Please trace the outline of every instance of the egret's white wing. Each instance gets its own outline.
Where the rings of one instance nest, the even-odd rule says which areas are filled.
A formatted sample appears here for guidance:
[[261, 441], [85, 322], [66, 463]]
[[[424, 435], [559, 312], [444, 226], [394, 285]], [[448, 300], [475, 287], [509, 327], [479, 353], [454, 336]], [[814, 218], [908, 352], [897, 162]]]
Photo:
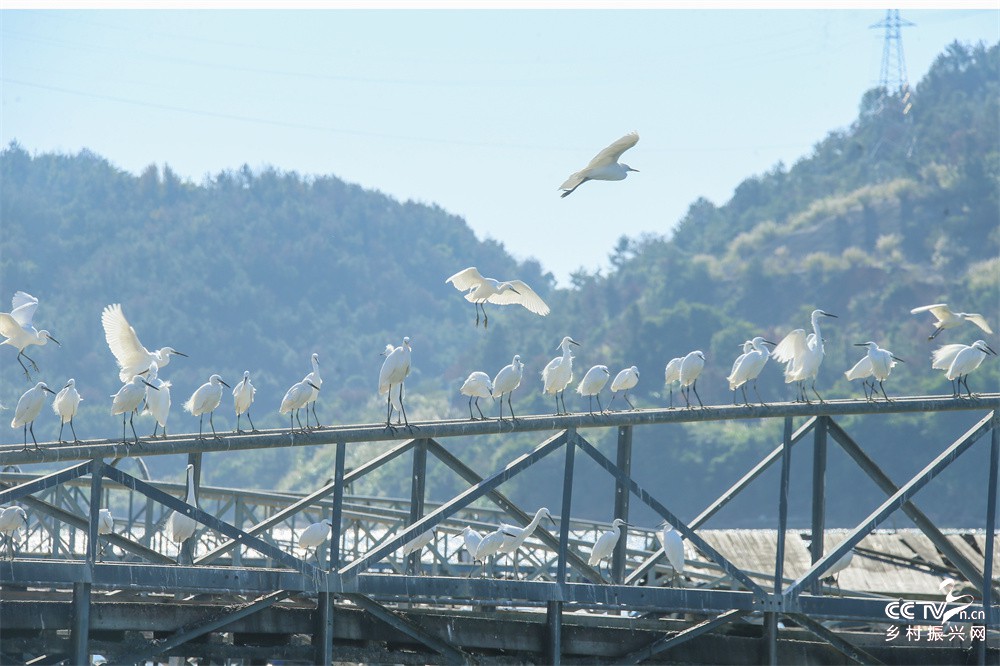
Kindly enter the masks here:
[[30, 326], [32, 322], [34, 314], [38, 305], [38, 299], [22, 291], [16, 291], [12, 299], [12, 310], [10, 314], [21, 326]]
[[873, 365], [869, 356], [865, 355], [849, 370], [845, 372], [845, 377], [849, 380], [854, 380], [864, 378], [873, 375]]
[[105, 332], [106, 340], [120, 367], [124, 368], [140, 364], [148, 359], [149, 352], [140, 342], [134, 330], [125, 317], [120, 304], [114, 304], [106, 307], [102, 313], [102, 322]]
[[446, 284], [451, 282], [459, 291], [466, 291], [475, 287], [482, 283], [483, 277], [479, 272], [476, 267], [469, 267], [453, 275], [446, 280]]
[[617, 163], [621, 155], [627, 150], [634, 146], [639, 141], [639, 136], [637, 132], [631, 132], [616, 141], [604, 149], [595, 156], [587, 166], [585, 170]]
[[10, 313], [0, 313], [0, 334], [7, 338], [11, 338], [22, 333], [22, 327]]
[[803, 354], [807, 349], [806, 333], [804, 329], [796, 329], [785, 336], [774, 349], [771, 355], [776, 360], [782, 363], [786, 363]]
[[558, 189], [563, 190], [573, 190], [586, 180], [586, 175], [585, 170], [576, 172], [570, 175]]
[[683, 573], [685, 566], [684, 548], [682, 540], [680, 536], [677, 532], [671, 531], [668, 536], [663, 534], [662, 544], [668, 561], [674, 570], [679, 574]]
[[970, 313], [966, 315], [966, 319], [976, 325], [988, 334], [992, 334], [993, 332], [982, 315], [977, 313]]
[[950, 310], [946, 304], [942, 303], [940, 304], [935, 304], [923, 306], [911, 309], [911, 314], [915, 314], [927, 311], [931, 311], [939, 320], [945, 318], [941, 315], [946, 315]]
[[968, 347], [967, 345], [956, 343], [954, 344], [944, 345], [940, 347], [932, 353], [932, 369], [948, 370], [951, 366], [956, 356], [964, 349]]
[[550, 313], [550, 309], [537, 293], [532, 290], [527, 284], [520, 280], [512, 280], [508, 283], [512, 285], [514, 290], [507, 290], [501, 293], [491, 295], [487, 300], [487, 302], [503, 305], [510, 304], [519, 304], [535, 314], [544, 316]]

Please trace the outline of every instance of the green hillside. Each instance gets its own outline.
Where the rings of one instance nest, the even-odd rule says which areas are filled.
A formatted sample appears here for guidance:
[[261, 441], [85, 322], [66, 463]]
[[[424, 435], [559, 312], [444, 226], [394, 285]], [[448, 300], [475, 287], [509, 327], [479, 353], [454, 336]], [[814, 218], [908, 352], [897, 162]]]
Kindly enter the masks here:
[[[513, 400], [518, 414], [554, 410], [541, 395], [538, 374], [567, 333], [584, 342], [577, 355], [578, 378], [591, 364], [638, 365], [642, 376], [633, 398], [641, 407], [666, 404], [662, 373], [666, 360], [700, 348], [709, 360], [697, 388], [706, 403], [731, 401], [725, 378], [743, 340], [758, 334], [776, 341], [792, 329], [808, 327], [809, 312], [817, 306], [840, 316], [824, 325], [827, 355], [817, 384], [826, 398], [862, 395], [842, 375], [862, 354], [852, 343], [875, 340], [905, 360], [886, 384], [890, 395], [948, 393], [947, 380], [929, 368], [929, 355], [939, 342], [998, 341], [971, 327], [945, 332], [937, 343], [929, 343], [930, 317], [909, 315], [913, 306], [944, 301], [1000, 324], [1000, 135], [1000, 52], [997, 47], [953, 45], [945, 52], [915, 89], [909, 114], [874, 90], [863, 98], [858, 118], [850, 127], [832, 132], [798, 163], [746, 179], [723, 206], [698, 199], [679, 223], [663, 220], [664, 235], [622, 240], [611, 251], [611, 271], [575, 274], [570, 289], [559, 289], [536, 261], [516, 262], [498, 242], [477, 240], [465, 221], [435, 206], [399, 201], [328, 176], [310, 177], [273, 170], [223, 172], [199, 184], [180, 180], [165, 166], [132, 176], [92, 153], [32, 155], [15, 143], [0, 151], [0, 296], [5, 303], [18, 288], [40, 297], [37, 320], [64, 344], [34, 350], [45, 381], [57, 387], [73, 376], [85, 400], [76, 424], [81, 437], [115, 436], [122, 424], [109, 414], [110, 397], [119, 387], [113, 358], [104, 342], [99, 313], [107, 303], [120, 302], [146, 347], [170, 345], [188, 354], [160, 372], [175, 385], [169, 432], [193, 431], [198, 425], [179, 405], [214, 371], [233, 382], [249, 369], [259, 392], [252, 414], [258, 427], [279, 427], [277, 408], [285, 389], [309, 371], [309, 354], [319, 352], [324, 380], [318, 411], [325, 423], [373, 422], [385, 413], [375, 391], [383, 346], [409, 335], [413, 343], [414, 370], [406, 386], [410, 419], [461, 417], [467, 405], [456, 389], [472, 369], [495, 373], [517, 352], [526, 363], [525, 382]], [[636, 432], [637, 479], [683, 516], [691, 517], [780, 439], [780, 423], [695, 425]], [[843, 424], [897, 480], [917, 469], [970, 426], [971, 414], [842, 420]], [[306, 487], [331, 476], [332, 451], [263, 451], [209, 456], [206, 480], [249, 486]], [[511, 307], [491, 320], [488, 332], [473, 326], [473, 310], [444, 279], [469, 264], [489, 275], [518, 276], [533, 286], [553, 309], [545, 319]], [[980, 523], [982, 508], [963, 497], [982, 469], [972, 457], [928, 490], [926, 513], [957, 525]], [[853, 521], [881, 495], [832, 453], [830, 489], [852, 499], [828, 503], [833, 525]], [[495, 437], [449, 443], [483, 473], [536, 443], [536, 437]], [[556, 503], [562, 463], [553, 460], [510, 490], [528, 504]], [[762, 508], [721, 514], [717, 524], [768, 525], [776, 510], [776, 487], [765, 477], [750, 496]], [[27, 385], [11, 349], [0, 349], [0, 401], [11, 406]], [[393, 467], [356, 489], [393, 495], [409, 492], [408, 471]], [[774, 363], [761, 374], [760, 391], [770, 401], [793, 397]], [[577, 499], [575, 513], [609, 516], [611, 493], [597, 490]], [[1000, 387], [1000, 364], [991, 357], [969, 382], [980, 391]], [[182, 460], [149, 460], [154, 475], [179, 478]], [[435, 470], [429, 494], [441, 497], [457, 485], [455, 479]], [[610, 490], [605, 478], [581, 462], [578, 483]], [[220, 430], [234, 427], [230, 403], [225, 401], [215, 420]], [[38, 437], [55, 438], [55, 418], [39, 418]], [[797, 470], [808, 475], [808, 449], [796, 454]], [[589, 434], [607, 451], [615, 432]], [[380, 448], [351, 448], [352, 464]], [[792, 522], [808, 516], [808, 504], [793, 504]], [[566, 401], [573, 410], [587, 407], [573, 396]], [[141, 433], [152, 432], [151, 420], [141, 419]], [[5, 441], [19, 441], [20, 434], [8, 429]]]

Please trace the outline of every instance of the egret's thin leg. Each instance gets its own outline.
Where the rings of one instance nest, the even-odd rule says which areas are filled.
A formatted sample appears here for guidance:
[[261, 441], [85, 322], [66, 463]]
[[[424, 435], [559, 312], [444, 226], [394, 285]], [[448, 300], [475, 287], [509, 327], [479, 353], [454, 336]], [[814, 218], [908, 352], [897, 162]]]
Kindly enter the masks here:
[[71, 417], [70, 423], [74, 438], [74, 442], [78, 442], [80, 441], [77, 436], [75, 432], [75, 428], [73, 423], [74, 419], [75, 418]]
[[704, 407], [696, 388], [697, 382], [697, 378], [693, 383], [691, 388], [693, 389], [700, 406], [700, 407]]
[[821, 403], [825, 402], [824, 401], [822, 397], [818, 392], [815, 387], [815, 379], [814, 379], [811, 385], [811, 387], [813, 391], [818, 398]]
[[486, 419], [481, 409], [478, 404], [479, 397], [476, 397], [475, 402], [476, 408], [479, 412], [482, 420], [486, 420]]
[[[603, 408], [601, 404], [599, 392], [596, 396], [599, 406], [599, 408], [602, 414], [603, 414], [605, 410]], [[609, 404], [609, 410], [607, 411], [610, 411], [610, 406]]]
[[939, 327], [935, 329], [934, 333], [929, 336], [927, 340], [932, 340], [943, 330], [945, 329]]
[[891, 402], [886, 393], [884, 390], [883, 381], [879, 379], [879, 387], [881, 391], [887, 402]]
[[123, 412], [122, 417], [123, 415], [123, 432], [122, 443], [127, 445], [128, 443], [126, 439], [126, 431], [125, 427], [126, 423], [126, 416]]
[[59, 434], [57, 440], [57, 441], [61, 443], [63, 442], [62, 438], [62, 434], [64, 425], [64, 422], [61, 421]]
[[22, 356], [27, 359], [31, 364], [34, 370], [37, 372], [39, 371], [38, 367], [34, 360], [26, 354], [22, 350], [19, 355]]
[[31, 379], [30, 373], [28, 369], [21, 360], [20, 358], [23, 354], [19, 352], [17, 359], [23, 370], [28, 381], [32, 380]]
[[760, 402], [761, 406], [766, 406], [766, 404], [763, 400], [759, 393], [757, 386], [756, 380], [755, 379], [753, 387], [758, 399]]
[[623, 399], [628, 403], [631, 410], [636, 410], [635, 406], [632, 404], [628, 398], [627, 389], [623, 395]]
[[214, 428], [214, 423], [213, 421], [214, 409], [213, 412], [210, 412], [210, 425], [212, 429], [213, 433], [213, 437], [216, 439], [220, 439], [216, 432]]
[[556, 412], [556, 416], [561, 414], [559, 407], [558, 393], [555, 393]]
[[320, 428], [321, 426], [319, 422], [318, 415], [316, 414], [315, 407], [316, 402], [314, 400], [312, 403], [312, 408], [313, 416], [316, 422], [316, 428]]
[[[746, 391], [746, 382], [743, 383], [741, 387], [745, 406], [749, 407], [750, 405], [748, 399], [748, 397]], [[735, 391], [734, 394], [735, 396]]]
[[246, 414], [251, 425], [251, 432], [257, 432], [257, 431], [254, 425], [250, 416], [249, 411], [247, 411]]
[[511, 395], [512, 394], [508, 393], [508, 405], [511, 415], [511, 420], [516, 422], [516, 418], [513, 411], [511, 403]]
[[472, 410], [472, 404], [473, 398], [471, 395], [469, 398], [469, 402], [470, 420], [476, 420], [474, 416], [474, 414]]
[[129, 425], [133, 431], [134, 439], [134, 443], [138, 443], [139, 439], [134, 427], [134, 417], [135, 411], [131, 411], [129, 419]]
[[682, 386], [680, 390], [682, 396], [685, 400], [687, 408], [691, 408], [691, 404], [688, 396], [689, 388]]
[[151, 438], [155, 439], [159, 424], [154, 419], [154, 431], [151, 435]]
[[203, 421], [203, 415], [199, 415], [199, 439], [203, 439], [202, 431]]
[[28, 423], [24, 424], [24, 445], [23, 450], [28, 450], [27, 441], [27, 428], [28, 430], [27, 424]]
[[609, 404], [608, 412], [612, 412], [611, 407], [617, 395], [617, 394], [615, 391], [612, 396], [612, 399], [610, 403]]

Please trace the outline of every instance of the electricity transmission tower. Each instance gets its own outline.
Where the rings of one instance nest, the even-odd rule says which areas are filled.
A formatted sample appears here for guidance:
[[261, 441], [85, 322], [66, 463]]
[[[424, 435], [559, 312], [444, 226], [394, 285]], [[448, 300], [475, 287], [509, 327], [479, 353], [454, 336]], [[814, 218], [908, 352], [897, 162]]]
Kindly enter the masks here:
[[913, 97], [908, 80], [901, 36], [901, 28], [916, 26], [911, 22], [901, 18], [898, 9], [888, 9], [883, 20], [870, 26], [870, 29], [884, 29], [884, 40], [879, 82], [877, 90], [878, 96], [874, 111], [880, 120], [877, 138], [869, 153], [869, 161], [878, 180], [891, 176], [885, 170], [895, 171], [886, 161], [888, 155], [900, 149], [907, 160], [912, 157], [916, 142], [911, 113], [913, 106]]
[[885, 33], [879, 83], [883, 101], [890, 97], [898, 96], [904, 116], [908, 113], [912, 105], [900, 29], [917, 25], [901, 18], [898, 9], [889, 9], [886, 13], [886, 17], [881, 21], [870, 26], [871, 29], [882, 28]]

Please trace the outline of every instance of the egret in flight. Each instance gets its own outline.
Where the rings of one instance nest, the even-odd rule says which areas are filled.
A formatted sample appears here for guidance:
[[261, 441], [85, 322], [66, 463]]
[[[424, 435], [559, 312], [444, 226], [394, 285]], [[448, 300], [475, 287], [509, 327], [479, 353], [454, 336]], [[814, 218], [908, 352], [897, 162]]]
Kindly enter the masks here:
[[915, 314], [928, 311], [935, 317], [936, 321], [934, 322], [935, 330], [927, 339], [931, 340], [944, 330], [955, 327], [966, 321], [971, 322], [988, 334], [993, 333], [984, 316], [977, 313], [971, 313], [953, 312], [946, 303], [941, 303], [913, 308], [910, 314]]
[[404, 337], [402, 345], [393, 349], [386, 357], [379, 374], [379, 386], [378, 390], [380, 395], [387, 395], [387, 409], [386, 430], [396, 431], [391, 423], [392, 397], [392, 390], [394, 386], [399, 386], [399, 410], [402, 414], [405, 425], [410, 432], [415, 428], [408, 423], [403, 402], [403, 382], [410, 372], [411, 364], [411, 349], [409, 337]]
[[632, 367], [621, 370], [616, 376], [611, 385], [611, 390], [613, 393], [611, 403], [609, 403], [609, 412], [618, 391], [623, 391], [623, 398], [629, 405], [630, 409], [635, 410], [634, 406], [628, 399], [628, 391], [636, 386], [639, 378], [639, 373], [636, 365]]
[[597, 154], [584, 169], [570, 175], [558, 189], [563, 190], [561, 197], [566, 197], [582, 184], [590, 180], [598, 180], [613, 181], [624, 180], [630, 171], [638, 172], [638, 170], [618, 161], [624, 152], [636, 145], [639, 139], [638, 132], [631, 132], [616, 141]]
[[589, 412], [593, 416], [592, 404], [594, 396], [597, 397], [600, 413], [604, 413], [599, 396], [600, 392], [607, 384], [610, 378], [610, 371], [606, 365], [595, 365], [588, 370], [578, 385], [576, 390], [579, 395], [588, 397]]
[[219, 438], [214, 428], [213, 416], [214, 410], [220, 405], [223, 392], [222, 387], [231, 388], [217, 373], [210, 376], [209, 381], [201, 385], [184, 404], [184, 409], [193, 415], [199, 416], [199, 439], [203, 439], [202, 430], [203, 414], [209, 413], [211, 426], [214, 438]]
[[520, 384], [523, 374], [523, 366], [519, 355], [514, 355], [511, 363], [500, 370], [497, 374], [493, 381], [493, 395], [500, 403], [500, 410], [499, 421], [503, 420], [502, 414], [503, 410], [503, 397], [506, 393], [508, 406], [511, 414], [511, 420], [516, 421], [512, 408], [511, 401], [511, 394]]
[[38, 382], [35, 386], [25, 392], [19, 399], [15, 409], [15, 413], [11, 423], [11, 428], [24, 427], [24, 450], [28, 449], [26, 441], [29, 430], [36, 449], [40, 449], [33, 433], [33, 422], [40, 413], [45, 400], [45, 392], [56, 394], [43, 382]]
[[26, 358], [37, 373], [38, 367], [34, 360], [25, 354], [24, 350], [31, 345], [43, 346], [50, 340], [61, 346], [59, 342], [45, 330], [37, 331], [33, 325], [32, 320], [38, 305], [38, 299], [33, 296], [22, 291], [16, 291], [12, 299], [12, 309], [10, 313], [0, 313], [0, 333], [5, 339], [1, 344], [11, 345], [18, 350], [17, 359], [29, 381], [30, 374], [20, 357]]
[[240, 433], [239, 423], [241, 415], [246, 414], [251, 426], [251, 432], [257, 431], [253, 424], [249, 413], [249, 409], [254, 399], [256, 389], [250, 381], [250, 373], [247, 369], [244, 373], [243, 379], [233, 389], [234, 405], [235, 413], [237, 417], [236, 432]]
[[945, 370], [946, 378], [953, 383], [954, 390], [953, 397], [961, 398], [961, 387], [964, 383], [969, 398], [974, 397], [967, 383], [967, 375], [978, 368], [987, 354], [997, 355], [984, 340], [978, 340], [971, 345], [953, 344], [942, 346], [932, 354], [932, 368]]
[[446, 284], [451, 283], [457, 290], [466, 292], [465, 299], [474, 303], [476, 310], [476, 325], [479, 325], [479, 310], [482, 309], [484, 329], [489, 325], [484, 305], [487, 302], [499, 305], [519, 304], [534, 313], [543, 316], [549, 314], [550, 310], [546, 303], [522, 280], [513, 280], [502, 282], [492, 278], [483, 277], [475, 267], [469, 267], [453, 275], [446, 280]]
[[79, 404], [83, 400], [75, 386], [75, 379], [70, 378], [63, 388], [57, 393], [52, 406], [54, 411], [60, 418], [60, 429], [57, 441], [62, 442], [62, 433], [64, 426], [67, 422], [70, 424], [75, 443], [79, 441], [73, 425], [73, 420]]
[[160, 370], [169, 363], [171, 355], [188, 356], [168, 346], [153, 352], [148, 351], [140, 342], [134, 329], [125, 317], [120, 304], [113, 304], [105, 307], [102, 313], [102, 322], [107, 343], [120, 368], [120, 380], [127, 383], [134, 375], [144, 373], [154, 361]]
[[[562, 349], [562, 356], [553, 358], [545, 367], [542, 372], [543, 386], [543, 392], [555, 395], [556, 399], [557, 415], [567, 413], [564, 398], [564, 391], [572, 379], [572, 357], [570, 345], [581, 345], [569, 336], [565, 336], [557, 348]], [[559, 408], [559, 399], [562, 393], [562, 413]]]
[[134, 427], [134, 417], [145, 396], [146, 391], [142, 385], [158, 390], [156, 386], [146, 381], [141, 374], [135, 374], [130, 381], [124, 384], [115, 395], [111, 396], [113, 399], [111, 415], [123, 414], [123, 435], [122, 442], [127, 445], [129, 444], [126, 439], [125, 430], [126, 414], [128, 417], [128, 421], [133, 431], [134, 443], [138, 443], [139, 439]]
[[837, 318], [837, 316], [816, 308], [811, 315], [812, 333], [807, 336], [804, 329], [797, 329], [789, 333], [773, 350], [772, 355], [778, 362], [785, 363], [785, 383], [796, 382], [800, 392], [796, 401], [810, 403], [805, 388], [805, 381], [812, 379], [812, 391], [822, 403], [823, 399], [815, 388], [815, 380], [825, 354], [823, 340], [818, 323], [821, 316]]
[[478, 404], [479, 398], [484, 398], [493, 397], [494, 386], [490, 378], [485, 372], [475, 371], [469, 375], [460, 389], [461, 394], [469, 397], [470, 420], [476, 420], [472, 410], [473, 400], [475, 400], [475, 405], [481, 416], [482, 420], [486, 418], [483, 414]]

